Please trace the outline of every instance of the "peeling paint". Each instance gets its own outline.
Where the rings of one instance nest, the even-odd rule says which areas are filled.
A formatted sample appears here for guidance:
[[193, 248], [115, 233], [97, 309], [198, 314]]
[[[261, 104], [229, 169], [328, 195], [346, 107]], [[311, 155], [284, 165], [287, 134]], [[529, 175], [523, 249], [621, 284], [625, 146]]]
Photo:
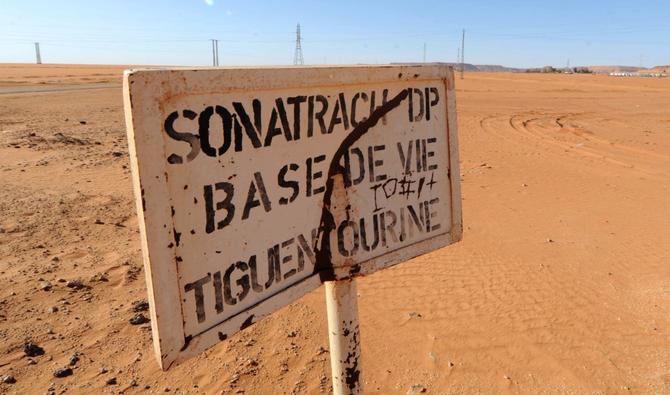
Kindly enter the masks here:
[[253, 324], [254, 314], [252, 314], [241, 324], [240, 329], [241, 330], [243, 330]]
[[183, 351], [187, 349], [189, 345], [193, 338], [191, 335], [187, 335], [189, 336], [185, 336], [184, 341], [184, 343], [180, 351]]

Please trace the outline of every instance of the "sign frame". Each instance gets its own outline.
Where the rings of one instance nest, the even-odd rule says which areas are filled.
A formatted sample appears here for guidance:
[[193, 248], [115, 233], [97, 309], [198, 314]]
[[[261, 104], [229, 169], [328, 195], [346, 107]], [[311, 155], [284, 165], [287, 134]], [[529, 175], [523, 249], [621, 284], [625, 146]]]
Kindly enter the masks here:
[[[166, 158], [163, 151], [149, 148], [164, 145], [162, 133], [146, 132], [156, 129], [156, 125], [149, 124], [143, 115], [149, 111], [156, 111], [155, 107], [149, 108], [146, 103], [157, 105], [159, 110], [164, 113], [161, 103], [171, 97], [185, 94], [229, 94], [237, 92], [278, 90], [325, 87], [341, 87], [403, 82], [438, 81], [443, 85], [446, 96], [440, 105], [445, 106], [450, 188], [451, 224], [447, 232], [376, 257], [361, 263], [355, 274], [346, 267], [334, 267], [327, 280], [340, 280], [368, 274], [459, 241], [462, 237], [462, 220], [456, 108], [453, 69], [448, 65], [415, 64], [379, 66], [331, 66], [169, 69], [141, 69], [124, 71], [123, 94], [132, 175], [150, 309], [154, 351], [162, 369], [166, 370], [175, 364], [196, 355], [318, 287], [325, 281], [320, 275], [314, 274], [248, 308], [194, 337], [185, 336], [173, 231], [170, 221], [173, 214], [167, 182], [168, 174]], [[189, 73], [199, 73], [207, 78], [187, 79]], [[163, 230], [147, 232], [147, 228]]]

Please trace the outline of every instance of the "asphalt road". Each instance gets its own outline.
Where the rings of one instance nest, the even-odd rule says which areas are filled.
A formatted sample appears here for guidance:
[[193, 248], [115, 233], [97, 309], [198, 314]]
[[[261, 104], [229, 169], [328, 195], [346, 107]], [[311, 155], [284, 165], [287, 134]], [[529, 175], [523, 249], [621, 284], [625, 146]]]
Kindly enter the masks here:
[[56, 85], [48, 86], [50, 85], [39, 86], [22, 86], [0, 87], [0, 95], [16, 94], [39, 93], [61, 92], [72, 91], [98, 89], [103, 89], [120, 88], [122, 84], [116, 83], [90, 83], [88, 84]]

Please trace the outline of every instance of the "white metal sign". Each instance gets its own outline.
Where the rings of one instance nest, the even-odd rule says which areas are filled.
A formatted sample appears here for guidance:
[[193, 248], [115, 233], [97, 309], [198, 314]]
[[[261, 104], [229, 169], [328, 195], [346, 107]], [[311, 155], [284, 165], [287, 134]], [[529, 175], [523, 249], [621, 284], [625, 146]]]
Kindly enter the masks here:
[[460, 240], [462, 231], [453, 74], [447, 66], [394, 66], [139, 70], [125, 72], [124, 94], [130, 153], [151, 307], [155, 350], [164, 369], [217, 343], [319, 286], [322, 282], [367, 274]]

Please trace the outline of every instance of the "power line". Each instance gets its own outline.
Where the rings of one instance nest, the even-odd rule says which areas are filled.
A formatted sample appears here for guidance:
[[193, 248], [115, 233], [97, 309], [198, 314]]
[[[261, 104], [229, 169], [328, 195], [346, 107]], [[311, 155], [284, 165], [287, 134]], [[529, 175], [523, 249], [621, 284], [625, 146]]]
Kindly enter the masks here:
[[[29, 49], [27, 61], [41, 62], [41, 48], [45, 45], [49, 48], [75, 48], [83, 51], [96, 53], [120, 49], [124, 51], [151, 54], [156, 53], [173, 54], [175, 46], [181, 46], [186, 50], [192, 50], [204, 55], [209, 41], [212, 46], [212, 65], [216, 68], [220, 63], [218, 48], [218, 41], [229, 43], [226, 47], [229, 62], [237, 55], [262, 58], [267, 52], [257, 50], [263, 45], [285, 51], [287, 42], [295, 42], [294, 64], [304, 64], [302, 44], [311, 45], [317, 49], [317, 43], [336, 42], [365, 42], [368, 49], [367, 41], [382, 40], [392, 44], [388, 39], [401, 34], [393, 31], [384, 33], [379, 32], [357, 37], [355, 32], [348, 36], [339, 35], [328, 37], [331, 33], [322, 33], [320, 37], [315, 39], [317, 33], [312, 32], [307, 40], [303, 39], [299, 23], [293, 32], [284, 32], [269, 36], [264, 32], [253, 33], [254, 37], [248, 36], [253, 32], [226, 35], [226, 39], [209, 38], [205, 37], [197, 38], [193, 32], [185, 37], [175, 37], [173, 31], [163, 36], [157, 36], [151, 31], [140, 31], [136, 38], [114, 37], [104, 33], [88, 35], [72, 36], [75, 31], [59, 32], [50, 35], [31, 32], [4, 32], [0, 25], [0, 43], [18, 43], [22, 48]], [[670, 45], [670, 42], [662, 42], [650, 41], [641, 43], [624, 39], [618, 40], [614, 37], [607, 39], [600, 38], [578, 37], [575, 31], [552, 34], [523, 33], [515, 34], [513, 30], [511, 34], [484, 28], [479, 30], [468, 28], [469, 39], [480, 47], [482, 41], [508, 40], [515, 42], [526, 40], [550, 40], [582, 42], [615, 42], [620, 45], [659, 44]], [[395, 48], [403, 47], [403, 49], [415, 48], [423, 43], [422, 60], [427, 62], [427, 50], [426, 33], [417, 33], [411, 34], [403, 33], [403, 37], [418, 37], [410, 42], [396, 43]], [[465, 70], [464, 51], [465, 30], [462, 30], [462, 41], [455, 61], [460, 68], [462, 79]], [[640, 30], [636, 27], [630, 28], [608, 28], [613, 32], [631, 32], [631, 29]], [[456, 35], [455, 29], [447, 29], [433, 34], [442, 35]], [[48, 50], [52, 62], [55, 55], [58, 59], [59, 51]], [[200, 43], [197, 49], [193, 49], [188, 43]], [[644, 63], [644, 59], [635, 59], [631, 63]], [[35, 58], [29, 58], [33, 49]], [[200, 62], [207, 64], [206, 56]], [[216, 37], [216, 32], [209, 37]], [[370, 42], [370, 47], [377, 44]]]
[[[168, 36], [174, 37], [174, 41], [181, 41], [183, 37], [206, 37], [219, 34], [236, 35], [239, 42], [251, 42], [254, 37], [264, 36], [276, 38], [285, 34], [287, 40], [293, 41], [289, 34], [294, 35], [296, 31], [270, 31], [253, 28], [243, 31], [238, 29], [230, 30], [217, 27], [213, 32], [211, 28], [201, 26], [191, 29], [172, 27], [167, 31], [164, 27], [152, 26], [123, 25], [115, 24], [106, 26], [95, 23], [88, 24], [84, 21], [79, 21], [76, 26], [69, 24], [26, 24], [22, 22], [19, 26], [0, 26], [0, 36], [7, 37], [26, 34], [28, 39], [41, 42], [58, 38], [64, 40], [115, 41], [113, 42], [162, 41]], [[663, 24], [636, 23], [625, 26], [616, 25], [603, 21], [602, 25], [590, 25], [586, 27], [583, 23], [575, 22], [552, 23], [550, 28], [542, 24], [534, 25], [508, 25], [503, 26], [477, 25], [469, 29], [471, 39], [481, 36], [488, 37], [503, 37], [527, 39], [541, 39], [595, 41], [614, 34], [624, 34], [628, 36], [632, 33], [659, 33], [656, 37], [663, 37], [663, 33], [670, 32], [670, 26]], [[329, 41], [364, 41], [377, 39], [386, 40], [393, 37], [432, 37], [436, 35], [452, 35], [456, 30], [440, 28], [415, 30], [411, 33], [394, 29], [390, 31], [357, 33], [352, 32], [353, 36], [343, 36], [340, 31], [335, 37], [332, 32], [325, 32], [325, 40], [313, 40], [319, 33], [312, 32], [310, 42]], [[133, 36], [123, 40], [119, 40], [119, 32], [133, 32]], [[620, 42], [623, 37], [614, 37], [613, 42]], [[252, 38], [247, 40], [244, 36]]]
[[[593, 42], [627, 44], [648, 44], [669, 45], [669, 41], [638, 41], [613, 37], [608, 39], [602, 37], [618, 33], [630, 35], [632, 33], [646, 31], [633, 28], [605, 29], [599, 36], [586, 35], [574, 29], [563, 31], [537, 33], [533, 32], [521, 33], [502, 33], [498, 30], [469, 30], [471, 40], [481, 40], [485, 38], [515, 40], [545, 40], [573, 42]], [[120, 39], [112, 36], [87, 33], [83, 35], [75, 33], [58, 34], [49, 33], [3, 32], [0, 26], [0, 41], [18, 42], [23, 41], [32, 43], [37, 40], [42, 43], [47, 42], [72, 43], [76, 42], [99, 43], [117, 43], [121, 44], [191, 42], [204, 41], [209, 39], [203, 38], [191, 37], [141, 36], [124, 39]], [[411, 33], [389, 32], [379, 34], [374, 33], [363, 36], [341, 36], [318, 39], [311, 33], [312, 39], [302, 41], [313, 43], [338, 42], [348, 42], [357, 41], [364, 42], [380, 40], [387, 41], [394, 38], [424, 38], [428, 35], [451, 35], [454, 31], [415, 32]], [[272, 39], [262, 39], [254, 32], [253, 38], [239, 37], [219, 41], [242, 44], [246, 43], [263, 44], [293, 42], [292, 38], [281, 39], [284, 32], [272, 33]], [[670, 31], [664, 26], [660, 31]]]
[[[568, 23], [552, 22], [551, 28], [556, 30], [546, 30], [546, 34], [561, 34], [567, 31], [580, 35], [587, 33], [592, 33], [595, 28], [599, 34], [610, 34], [618, 32], [626, 33], [637, 32], [670, 32], [670, 27], [666, 24], [650, 24], [646, 22], [639, 24], [630, 24], [626, 26], [618, 25], [614, 26], [608, 21], [600, 25], [591, 25], [587, 28], [583, 23], [578, 22]], [[29, 31], [34, 32], [40, 29], [48, 30], [49, 36], [56, 30], [71, 32], [78, 36], [84, 35], [90, 36], [86, 30], [101, 31], [110, 31], [114, 33], [121, 31], [154, 32], [162, 35], [167, 31], [162, 27], [158, 27], [130, 25], [120, 25], [116, 23], [107, 26], [96, 23], [91, 24], [79, 23], [75, 26], [64, 24], [25, 24], [21, 21], [21, 27]], [[500, 28], [482, 25], [480, 30], [476, 25], [469, 33], [477, 33], [500, 32]], [[534, 32], [547, 27], [543, 24], [533, 25], [514, 26], [515, 29], [524, 29], [530, 32]], [[428, 35], [443, 34], [449, 34], [443, 29], [425, 29], [411, 35], [422, 34]], [[255, 35], [259, 33], [275, 35], [281, 33], [287, 33], [294, 35], [294, 31], [289, 32], [280, 30], [273, 31], [261, 30], [243, 32]], [[228, 34], [241, 33], [239, 29], [221, 30], [217, 27], [216, 32]], [[210, 35], [214, 33], [210, 29], [202, 30], [188, 30], [204, 35]], [[398, 36], [406, 36], [408, 32], [394, 31], [389, 33]], [[181, 32], [176, 27], [170, 26], [170, 32]], [[349, 27], [358, 27], [356, 24]], [[384, 34], [388, 36], [389, 32]]]
[[302, 48], [301, 41], [302, 41], [301, 36], [300, 24], [298, 22], [297, 26], [296, 35], [296, 44], [294, 56], [294, 65], [303, 65], [304, 63]]

